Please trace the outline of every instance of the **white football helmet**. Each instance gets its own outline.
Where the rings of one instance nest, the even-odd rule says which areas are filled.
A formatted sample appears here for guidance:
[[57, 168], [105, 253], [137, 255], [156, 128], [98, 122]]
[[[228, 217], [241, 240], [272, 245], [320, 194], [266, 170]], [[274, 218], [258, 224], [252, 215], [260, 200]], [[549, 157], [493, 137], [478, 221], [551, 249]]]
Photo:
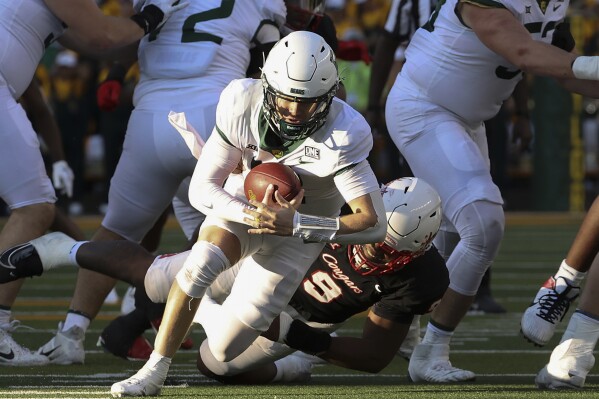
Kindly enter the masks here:
[[[272, 129], [285, 141], [292, 141], [304, 139], [312, 134], [325, 123], [332, 100], [338, 88], [339, 82], [337, 67], [334, 52], [321, 36], [309, 31], [296, 31], [289, 34], [276, 43], [270, 52], [262, 69], [262, 78], [264, 94], [264, 113]], [[309, 107], [309, 114], [299, 122], [286, 122], [277, 107], [278, 100], [284, 100]]]
[[373, 274], [381, 274], [400, 269], [412, 260], [428, 250], [439, 229], [442, 217], [441, 206], [441, 200], [437, 192], [427, 183], [421, 179], [413, 177], [404, 177], [391, 182], [381, 188], [387, 221], [387, 233], [384, 242], [373, 245], [376, 250], [365, 255], [365, 246], [355, 246], [350, 254], [350, 262], [357, 271], [364, 275]]

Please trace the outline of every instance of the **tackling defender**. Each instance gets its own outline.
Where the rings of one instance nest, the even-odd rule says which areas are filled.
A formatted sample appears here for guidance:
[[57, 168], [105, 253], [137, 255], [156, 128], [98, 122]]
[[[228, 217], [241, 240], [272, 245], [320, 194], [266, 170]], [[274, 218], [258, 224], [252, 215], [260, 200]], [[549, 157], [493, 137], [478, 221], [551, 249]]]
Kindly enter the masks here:
[[[297, 349], [319, 354], [321, 358], [343, 367], [376, 373], [389, 364], [408, 331], [413, 315], [429, 312], [442, 296], [448, 284], [448, 274], [442, 259], [430, 243], [438, 230], [441, 220], [440, 197], [428, 184], [418, 178], [402, 178], [383, 186], [381, 191], [386, 213], [387, 237], [380, 244], [354, 245], [328, 244], [306, 273], [302, 283], [294, 293], [282, 319], [288, 328], [286, 332], [278, 332], [279, 323], [273, 323], [265, 336], [258, 337], [247, 350], [230, 362], [221, 362], [215, 359], [204, 340], [198, 355], [198, 367], [202, 373], [221, 382], [254, 384], [281, 381], [302, 381], [309, 377], [312, 364], [306, 357], [292, 356], [284, 357]], [[139, 292], [147, 292], [154, 301], [165, 301], [170, 287], [189, 252], [155, 257], [136, 244], [124, 241], [78, 243], [59, 233], [53, 233], [0, 254], [0, 260], [13, 265], [20, 278], [36, 275], [58, 266], [77, 265], [133, 283]], [[226, 301], [240, 268], [244, 267], [242, 261], [221, 274], [206, 293], [194, 320], [202, 324], [208, 333], [222, 312], [221, 304]], [[330, 337], [326, 332], [337, 329], [346, 319], [371, 307], [361, 337]], [[274, 342], [281, 335], [287, 344]], [[11, 278], [3, 272], [0, 282]], [[354, 350], [346, 351], [349, 344]], [[289, 316], [296, 320], [290, 323]]]

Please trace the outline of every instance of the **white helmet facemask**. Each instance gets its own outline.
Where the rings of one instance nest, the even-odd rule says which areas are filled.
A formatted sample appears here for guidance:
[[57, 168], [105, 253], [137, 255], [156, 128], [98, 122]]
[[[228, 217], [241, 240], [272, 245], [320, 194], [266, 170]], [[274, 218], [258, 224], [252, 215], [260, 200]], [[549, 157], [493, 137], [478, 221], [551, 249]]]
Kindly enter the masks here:
[[[332, 50], [322, 37], [314, 33], [306, 31], [298, 31], [291, 33], [279, 41], [271, 50], [262, 70], [262, 77], [264, 96], [264, 113], [270, 126], [279, 137], [286, 141], [302, 140], [311, 135], [325, 123], [334, 96], [337, 90], [339, 82], [335, 57]], [[303, 110], [297, 114], [297, 121], [292, 115], [296, 109]]]

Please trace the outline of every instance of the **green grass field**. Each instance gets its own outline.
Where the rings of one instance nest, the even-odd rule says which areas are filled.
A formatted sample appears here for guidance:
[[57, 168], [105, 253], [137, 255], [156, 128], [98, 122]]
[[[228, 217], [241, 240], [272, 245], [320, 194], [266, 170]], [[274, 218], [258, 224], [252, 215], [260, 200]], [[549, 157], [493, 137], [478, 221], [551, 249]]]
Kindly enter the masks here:
[[[181, 352], [176, 356], [162, 396], [186, 398], [410, 398], [465, 398], [599, 398], [599, 379], [595, 371], [588, 377], [585, 391], [551, 392], [537, 390], [533, 383], [535, 374], [548, 360], [551, 348], [556, 344], [565, 328], [563, 323], [551, 344], [544, 348], [534, 347], [519, 336], [519, 322], [521, 314], [547, 276], [554, 271], [566, 253], [581, 220], [581, 215], [547, 214], [509, 214], [504, 243], [493, 269], [493, 290], [496, 297], [509, 311], [505, 315], [468, 315], [457, 331], [453, 340], [451, 360], [454, 365], [475, 371], [477, 380], [469, 384], [443, 385], [413, 384], [407, 381], [407, 362], [399, 357], [377, 376], [330, 366], [316, 366], [311, 382], [306, 385], [241, 386], [227, 387], [200, 377], [195, 368], [195, 352], [203, 337], [202, 328], [196, 327], [193, 332], [195, 349]], [[0, 398], [107, 398], [111, 384], [134, 373], [142, 364], [138, 362], [129, 362], [104, 353], [96, 345], [98, 335], [107, 321], [119, 314], [119, 305], [106, 305], [99, 317], [92, 324], [85, 343], [87, 351], [86, 365], [30, 368], [0, 368]], [[32, 329], [19, 329], [14, 334], [15, 339], [31, 348], [37, 348], [52, 337], [59, 321], [63, 320], [73, 288], [76, 269], [54, 270], [43, 277], [27, 281], [14, 308], [14, 316]], [[163, 251], [174, 251], [182, 244], [183, 236], [170, 220], [161, 245]], [[351, 320], [339, 334], [360, 334], [362, 315]], [[93, 218], [77, 220], [88, 233], [92, 233], [99, 220]], [[119, 284], [116, 289], [123, 294], [127, 286]], [[153, 333], [147, 333], [148, 338], [153, 341]]]

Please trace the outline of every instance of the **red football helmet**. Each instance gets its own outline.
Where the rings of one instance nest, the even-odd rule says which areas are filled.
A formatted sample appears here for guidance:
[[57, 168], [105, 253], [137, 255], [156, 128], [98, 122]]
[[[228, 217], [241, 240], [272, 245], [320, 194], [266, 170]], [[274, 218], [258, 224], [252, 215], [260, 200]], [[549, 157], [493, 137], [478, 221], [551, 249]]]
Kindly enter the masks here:
[[402, 268], [413, 259], [427, 251], [439, 229], [442, 217], [441, 208], [441, 200], [437, 192], [427, 183], [420, 179], [411, 177], [394, 180], [381, 188], [386, 212], [387, 224], [387, 234], [384, 242], [371, 245], [361, 245], [349, 246], [348, 253], [350, 263], [354, 269], [364, 275], [375, 274], [382, 274]]

